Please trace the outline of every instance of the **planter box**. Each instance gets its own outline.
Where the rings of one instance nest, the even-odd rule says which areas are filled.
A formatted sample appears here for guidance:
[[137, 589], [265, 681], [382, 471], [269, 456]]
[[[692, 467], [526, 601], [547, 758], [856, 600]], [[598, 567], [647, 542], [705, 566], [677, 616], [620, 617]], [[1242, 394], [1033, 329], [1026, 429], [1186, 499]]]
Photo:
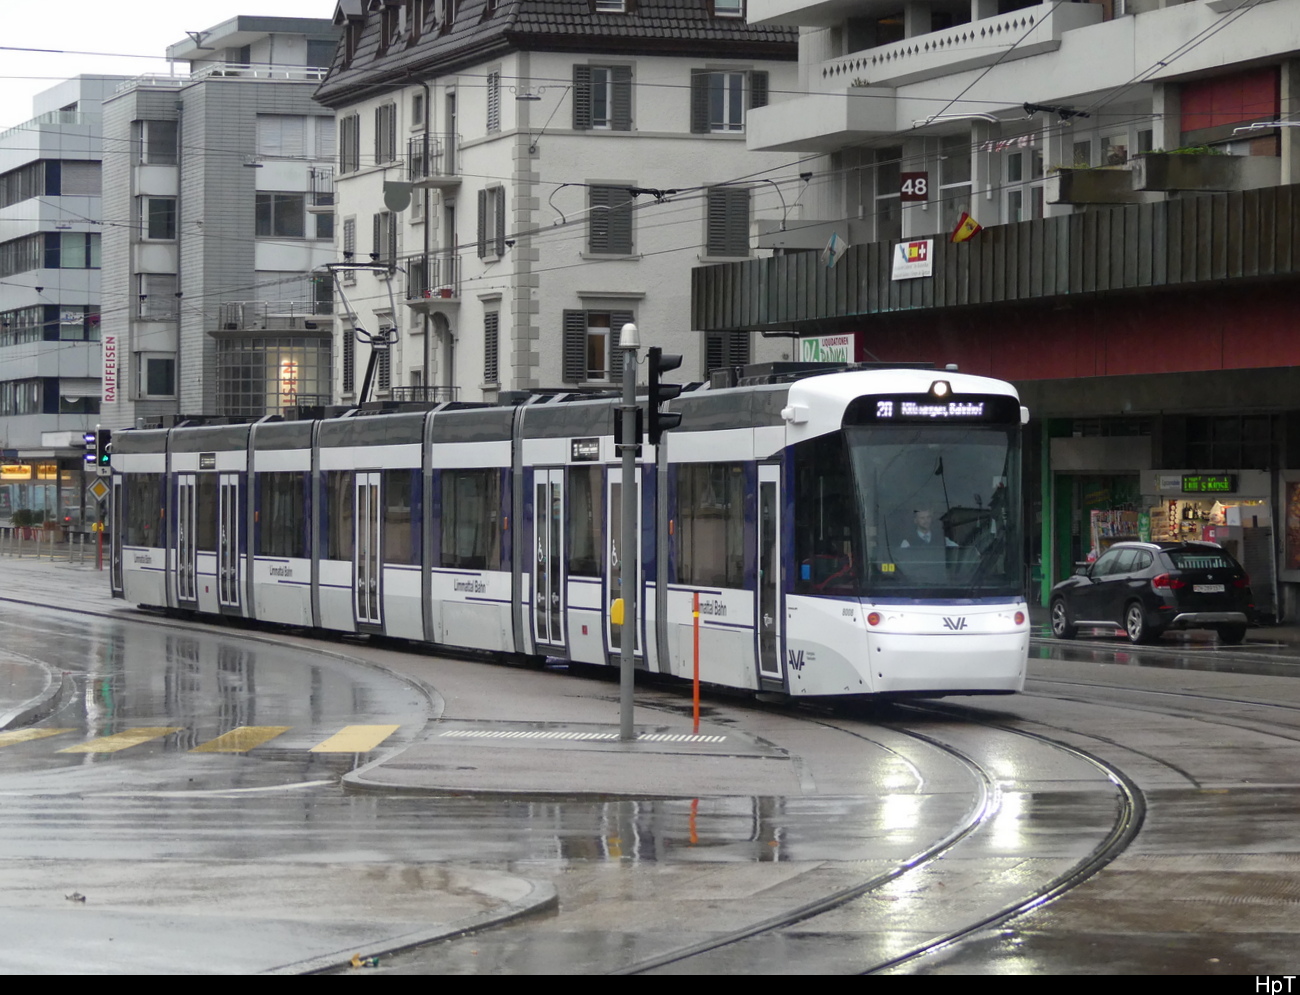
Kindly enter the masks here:
[[1134, 189], [1133, 172], [1126, 168], [1069, 168], [1058, 170], [1048, 175], [1045, 182], [1045, 201], [1050, 204], [1109, 204], [1142, 203], [1144, 199], [1139, 191]]
[[1250, 157], [1238, 156], [1170, 153], [1145, 153], [1135, 157], [1135, 186], [1138, 190], [1153, 191], [1221, 191], [1243, 189], [1244, 162]]

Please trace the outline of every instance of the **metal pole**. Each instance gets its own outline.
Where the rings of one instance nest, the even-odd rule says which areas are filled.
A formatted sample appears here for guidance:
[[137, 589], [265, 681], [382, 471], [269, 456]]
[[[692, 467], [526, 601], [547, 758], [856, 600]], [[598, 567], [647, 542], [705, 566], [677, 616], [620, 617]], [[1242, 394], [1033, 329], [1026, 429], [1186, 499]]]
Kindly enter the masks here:
[[629, 323], [622, 326], [620, 344], [624, 359], [622, 405], [621, 489], [620, 587], [624, 605], [623, 623], [620, 634], [620, 741], [633, 741], [634, 656], [637, 630], [637, 564], [636, 547], [637, 489], [635, 476], [637, 447], [640, 440], [636, 433], [636, 419], [637, 407], [635, 393], [637, 354], [640, 342], [636, 324]]

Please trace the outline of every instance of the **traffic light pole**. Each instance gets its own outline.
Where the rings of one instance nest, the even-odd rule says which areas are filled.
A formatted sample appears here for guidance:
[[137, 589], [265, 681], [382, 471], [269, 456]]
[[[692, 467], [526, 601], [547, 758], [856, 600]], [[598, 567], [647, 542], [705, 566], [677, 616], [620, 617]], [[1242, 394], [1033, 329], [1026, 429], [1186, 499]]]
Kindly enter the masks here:
[[621, 328], [620, 347], [624, 354], [622, 394], [621, 497], [620, 576], [619, 581], [623, 603], [623, 620], [620, 629], [620, 740], [625, 742], [634, 740], [633, 712], [635, 653], [637, 626], [637, 558], [636, 554], [637, 518], [636, 454], [640, 440], [636, 430], [637, 405], [635, 391], [639, 336], [636, 324], [628, 323]]

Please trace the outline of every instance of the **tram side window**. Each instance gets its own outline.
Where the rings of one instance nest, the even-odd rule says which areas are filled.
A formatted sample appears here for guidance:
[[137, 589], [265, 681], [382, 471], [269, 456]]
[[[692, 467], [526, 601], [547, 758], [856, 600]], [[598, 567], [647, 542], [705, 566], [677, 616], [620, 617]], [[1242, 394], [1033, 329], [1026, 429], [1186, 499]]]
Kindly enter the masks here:
[[349, 560], [353, 559], [354, 533], [353, 527], [354, 507], [353, 477], [351, 471], [325, 471], [324, 482], [326, 513], [326, 558], [332, 560]]
[[601, 548], [600, 525], [603, 520], [601, 474], [597, 467], [572, 467], [569, 472], [569, 531], [570, 543], [568, 569], [570, 575], [597, 577], [601, 574]]
[[299, 472], [273, 472], [262, 474], [259, 479], [261, 490], [256, 551], [258, 555], [303, 558], [307, 557], [307, 513], [305, 493], [306, 475]]
[[849, 595], [857, 593], [856, 559], [858, 513], [855, 488], [842, 434], [834, 433], [796, 445], [794, 457], [794, 593]]
[[739, 588], [744, 586], [744, 542], [745, 486], [744, 465], [739, 463], [681, 464], [678, 471], [676, 522], [678, 582], [712, 587]]
[[420, 471], [411, 469], [384, 470], [384, 523], [383, 554], [385, 563], [404, 565], [418, 565], [421, 560], [419, 533], [420, 523], [413, 511], [413, 495], [418, 494], [418, 476]]
[[445, 568], [496, 570], [501, 568], [500, 491], [500, 472], [496, 469], [478, 470], [444, 470], [441, 475], [442, 523], [441, 566]]
[[134, 474], [128, 477], [126, 485], [126, 514], [124, 544], [128, 546], [162, 548], [165, 544], [162, 509], [163, 479], [162, 474]]
[[218, 495], [218, 476], [214, 473], [197, 474], [196, 481], [195, 535], [195, 550], [213, 553], [217, 550]]

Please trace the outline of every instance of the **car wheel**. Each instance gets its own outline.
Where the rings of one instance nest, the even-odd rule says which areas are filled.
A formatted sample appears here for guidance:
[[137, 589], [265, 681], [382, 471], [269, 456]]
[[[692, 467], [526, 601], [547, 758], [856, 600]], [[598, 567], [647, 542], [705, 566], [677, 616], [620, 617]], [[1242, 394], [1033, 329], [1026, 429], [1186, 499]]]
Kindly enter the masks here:
[[1244, 640], [1247, 630], [1245, 625], [1225, 625], [1217, 628], [1218, 637], [1221, 642], [1227, 645], [1240, 645]]
[[1127, 607], [1125, 615], [1125, 629], [1131, 643], [1140, 644], [1151, 642], [1157, 635], [1147, 624], [1145, 613], [1141, 603], [1133, 602]]
[[1051, 629], [1054, 636], [1059, 639], [1073, 639], [1077, 633], [1077, 628], [1069, 622], [1067, 611], [1063, 599], [1058, 598], [1051, 603], [1050, 614]]

